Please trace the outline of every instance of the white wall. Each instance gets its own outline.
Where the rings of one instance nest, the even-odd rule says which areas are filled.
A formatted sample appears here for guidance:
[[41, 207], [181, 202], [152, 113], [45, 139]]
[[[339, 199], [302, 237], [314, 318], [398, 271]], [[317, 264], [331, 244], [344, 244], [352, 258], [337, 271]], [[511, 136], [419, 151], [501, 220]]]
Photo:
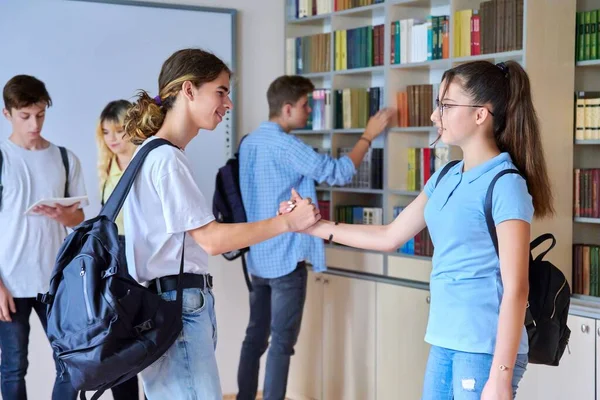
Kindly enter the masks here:
[[[253, 129], [267, 117], [266, 89], [273, 79], [284, 72], [284, 23], [284, 0], [197, 0], [165, 1], [153, 0], [162, 3], [232, 8], [238, 9], [238, 63], [233, 83], [238, 91], [237, 104], [233, 105], [238, 109], [237, 117], [238, 137]], [[211, 272], [215, 278], [216, 309], [219, 329], [219, 340], [217, 354], [223, 390], [224, 394], [232, 394], [237, 392], [236, 374], [240, 348], [248, 318], [248, 304], [247, 293], [240, 263], [227, 261], [221, 257], [213, 257], [211, 261]], [[50, 397], [54, 373], [50, 349], [36, 317], [33, 317], [30, 350], [30, 365], [27, 381], [29, 398], [38, 399], [46, 399]], [[91, 182], [86, 182], [88, 189], [93, 191], [95, 184]], [[111, 395], [105, 395], [101, 399], [111, 399]], [[261, 374], [260, 388], [262, 385], [263, 367]]]

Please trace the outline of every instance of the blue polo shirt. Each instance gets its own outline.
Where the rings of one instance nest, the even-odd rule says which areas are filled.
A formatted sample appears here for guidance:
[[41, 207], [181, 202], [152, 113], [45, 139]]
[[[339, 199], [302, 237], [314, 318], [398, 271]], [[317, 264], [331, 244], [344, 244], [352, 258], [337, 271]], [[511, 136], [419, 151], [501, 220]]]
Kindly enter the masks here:
[[[494, 354], [501, 300], [503, 292], [499, 261], [487, 228], [484, 213], [485, 196], [490, 183], [497, 173], [505, 169], [516, 168], [507, 152], [501, 154], [465, 172], [462, 161], [451, 168], [436, 187], [435, 184], [441, 168], [430, 178], [424, 189], [428, 199], [425, 209], [425, 219], [434, 245], [433, 266], [430, 281], [431, 299], [429, 320], [425, 340], [432, 345], [459, 351]], [[518, 174], [506, 174], [497, 181], [493, 193], [492, 213], [496, 226], [505, 220], [518, 219], [531, 223], [534, 211], [531, 197], [524, 179]], [[528, 343], [524, 326], [518, 353], [528, 353]]]

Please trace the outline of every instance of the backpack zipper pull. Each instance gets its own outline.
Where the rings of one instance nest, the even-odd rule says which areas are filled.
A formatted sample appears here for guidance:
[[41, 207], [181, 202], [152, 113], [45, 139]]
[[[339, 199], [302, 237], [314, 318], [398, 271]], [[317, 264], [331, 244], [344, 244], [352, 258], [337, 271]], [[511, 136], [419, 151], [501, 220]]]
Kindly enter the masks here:
[[85, 274], [85, 266], [82, 266], [80, 272], [80, 276], [82, 276], [82, 278]]

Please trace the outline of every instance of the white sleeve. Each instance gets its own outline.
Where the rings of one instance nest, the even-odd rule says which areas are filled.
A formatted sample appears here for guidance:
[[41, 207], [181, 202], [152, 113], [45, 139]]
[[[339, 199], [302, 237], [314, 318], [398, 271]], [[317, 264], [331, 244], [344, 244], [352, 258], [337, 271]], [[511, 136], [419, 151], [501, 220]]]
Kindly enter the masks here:
[[[72, 151], [68, 150], [67, 151], [69, 162], [69, 194], [71, 197], [86, 196], [87, 194], [85, 183], [83, 177], [81, 165], [79, 159]], [[80, 209], [88, 205], [90, 201], [84, 201], [80, 205]]]
[[180, 160], [174, 160], [178, 164], [173, 168], [169, 168], [170, 171], [155, 180], [158, 195], [162, 204], [162, 210], [166, 225], [167, 233], [172, 234], [184, 232], [201, 227], [209, 223], [215, 219], [210, 209], [204, 196], [198, 187], [193, 177], [188, 165]]

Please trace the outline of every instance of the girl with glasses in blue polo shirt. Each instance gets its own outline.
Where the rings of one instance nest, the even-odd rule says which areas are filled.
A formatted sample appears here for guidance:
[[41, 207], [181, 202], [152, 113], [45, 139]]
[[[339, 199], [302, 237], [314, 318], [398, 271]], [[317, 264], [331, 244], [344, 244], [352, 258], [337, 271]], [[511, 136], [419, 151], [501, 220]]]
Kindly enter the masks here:
[[[427, 182], [423, 191], [391, 224], [379, 226], [338, 224], [323, 220], [304, 232], [353, 247], [384, 251], [394, 251], [427, 226], [434, 244], [433, 267], [430, 280], [431, 304], [428, 325], [425, 339], [431, 346], [424, 382], [423, 400], [468, 399], [500, 400], [512, 399], [527, 366], [528, 343], [524, 322], [528, 293], [528, 265], [531, 221], [534, 215], [539, 218], [553, 215], [552, 196], [541, 144], [539, 126], [531, 95], [529, 78], [520, 65], [511, 61], [494, 65], [486, 61], [477, 61], [460, 65], [447, 71], [443, 75], [436, 109], [431, 117], [439, 133], [438, 140], [462, 148], [463, 160], [451, 167], [436, 185], [441, 168]], [[497, 181], [493, 193], [492, 213], [499, 241], [499, 258], [488, 231], [484, 215], [484, 200], [489, 184], [499, 171], [517, 168], [525, 178], [515, 174], [506, 174]], [[280, 210], [284, 212], [294, 208], [282, 203]]]

